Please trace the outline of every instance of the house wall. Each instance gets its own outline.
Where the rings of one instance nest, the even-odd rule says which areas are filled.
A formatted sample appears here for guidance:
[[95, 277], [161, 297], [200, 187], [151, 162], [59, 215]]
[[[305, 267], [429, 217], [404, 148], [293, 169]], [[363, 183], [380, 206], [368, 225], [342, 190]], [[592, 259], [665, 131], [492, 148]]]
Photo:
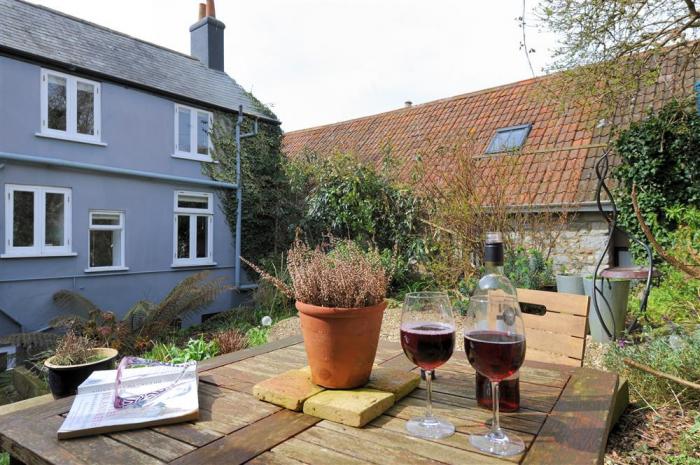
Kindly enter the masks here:
[[[25, 332], [45, 327], [50, 319], [62, 313], [51, 301], [53, 293], [61, 289], [76, 289], [102, 307], [122, 315], [139, 299], [160, 300], [182, 279], [202, 269], [209, 269], [232, 284], [235, 259], [232, 233], [214, 195], [214, 267], [172, 268], [173, 256], [174, 190], [214, 192], [200, 186], [102, 174], [0, 160], [0, 192], [4, 193], [6, 183], [72, 188], [72, 250], [77, 256], [29, 258], [0, 258], [0, 308], [22, 324]], [[102, 141], [106, 146], [43, 138], [35, 135], [40, 129], [40, 66], [0, 55], [0, 151], [156, 172], [198, 179], [208, 179], [202, 174], [200, 162], [173, 158], [174, 146], [174, 102], [156, 95], [103, 81], [101, 87]], [[88, 214], [91, 209], [117, 210], [125, 212], [125, 272], [85, 273], [88, 263]], [[226, 292], [204, 312], [222, 311], [239, 304], [242, 296], [235, 292]], [[5, 252], [5, 195], [0, 200], [0, 254]], [[4, 324], [0, 318], [0, 335], [16, 331], [14, 325]], [[197, 315], [184, 323], [200, 322]]]

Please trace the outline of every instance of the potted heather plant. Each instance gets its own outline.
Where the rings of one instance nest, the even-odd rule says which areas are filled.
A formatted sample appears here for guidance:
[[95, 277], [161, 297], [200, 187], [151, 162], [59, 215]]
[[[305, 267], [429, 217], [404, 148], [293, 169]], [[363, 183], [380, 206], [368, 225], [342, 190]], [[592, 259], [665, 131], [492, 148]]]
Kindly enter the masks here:
[[44, 365], [48, 370], [48, 385], [55, 399], [76, 394], [78, 386], [96, 370], [112, 369], [117, 353], [116, 349], [95, 347], [94, 343], [85, 336], [81, 336], [70, 330], [59, 340], [53, 356], [45, 360]]
[[363, 251], [354, 241], [333, 241], [328, 251], [318, 248], [312, 249], [298, 240], [288, 252], [288, 269], [291, 281], [291, 287], [274, 278], [248, 262], [258, 273], [296, 301], [296, 307], [299, 313], [305, 347], [311, 370], [312, 382], [325, 388], [348, 389], [364, 385], [369, 379], [376, 354], [383, 314], [387, 305], [385, 298], [390, 277], [382, 265], [379, 254], [375, 250]]

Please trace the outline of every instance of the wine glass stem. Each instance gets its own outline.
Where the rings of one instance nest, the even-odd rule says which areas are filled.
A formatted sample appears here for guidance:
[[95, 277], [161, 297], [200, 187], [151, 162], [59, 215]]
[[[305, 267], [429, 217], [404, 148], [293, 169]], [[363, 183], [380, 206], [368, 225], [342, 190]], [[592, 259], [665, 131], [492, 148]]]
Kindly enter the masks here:
[[491, 381], [492, 387], [493, 396], [492, 401], [493, 417], [492, 426], [492, 435], [496, 437], [500, 437], [502, 435], [502, 431], [500, 427], [499, 416], [499, 402], [500, 404], [499, 395], [499, 381]]
[[427, 391], [427, 398], [426, 419], [433, 419], [432, 404], [432, 370], [425, 370], [425, 376]]

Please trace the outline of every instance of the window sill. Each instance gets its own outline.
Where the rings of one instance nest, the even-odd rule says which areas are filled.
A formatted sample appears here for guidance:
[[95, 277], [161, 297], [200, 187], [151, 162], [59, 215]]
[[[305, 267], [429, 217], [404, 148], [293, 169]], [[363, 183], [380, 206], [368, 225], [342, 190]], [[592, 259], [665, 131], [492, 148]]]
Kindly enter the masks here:
[[107, 144], [96, 140], [90, 140], [73, 137], [67, 135], [49, 134], [39, 132], [34, 134], [36, 137], [52, 139], [74, 142], [105, 147], [107, 146]]
[[176, 153], [171, 155], [172, 158], [183, 159], [187, 160], [194, 161], [209, 163], [217, 163], [219, 162], [214, 160], [209, 156], [204, 156], [189, 154], [180, 153]]
[[189, 263], [181, 262], [172, 263], [171, 266], [173, 268], [183, 268], [202, 267], [206, 267], [215, 266], [218, 264], [215, 262], [211, 261], [209, 262], [193, 262]]
[[111, 272], [124, 271], [128, 271], [129, 269], [128, 267], [118, 266], [109, 266], [111, 267], [106, 267], [88, 268], [83, 271], [86, 273], [90, 273]]
[[31, 253], [24, 254], [14, 253], [8, 253], [0, 255], [0, 259], [28, 258], [44, 258], [67, 257], [73, 257], [79, 255], [75, 252], [66, 252], [64, 253], [49, 253], [45, 254]]

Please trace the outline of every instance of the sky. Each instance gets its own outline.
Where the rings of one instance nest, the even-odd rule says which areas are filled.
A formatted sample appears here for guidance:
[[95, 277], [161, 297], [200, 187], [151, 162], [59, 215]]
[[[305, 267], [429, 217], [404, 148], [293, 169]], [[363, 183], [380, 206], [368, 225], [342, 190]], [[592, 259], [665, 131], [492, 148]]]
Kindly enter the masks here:
[[[416, 104], [526, 79], [533, 76], [520, 46], [522, 30], [515, 19], [522, 14], [524, 0], [217, 0], [216, 17], [225, 23], [225, 71], [276, 113], [285, 132], [327, 124], [400, 108], [409, 100]], [[30, 0], [159, 45], [190, 54], [189, 26], [197, 20], [199, 0]], [[555, 40], [551, 35], [538, 31], [532, 13], [528, 10], [528, 47], [537, 50], [532, 56], [534, 70], [538, 75], [548, 63]]]

